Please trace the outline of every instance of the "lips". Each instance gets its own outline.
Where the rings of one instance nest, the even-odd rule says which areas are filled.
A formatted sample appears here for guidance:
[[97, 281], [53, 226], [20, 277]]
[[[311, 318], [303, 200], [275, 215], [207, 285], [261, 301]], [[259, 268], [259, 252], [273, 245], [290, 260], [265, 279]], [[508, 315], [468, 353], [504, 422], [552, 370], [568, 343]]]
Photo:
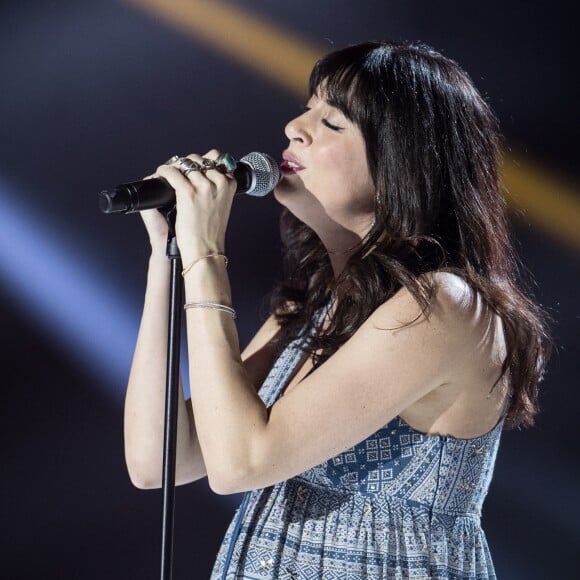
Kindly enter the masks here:
[[284, 151], [282, 155], [283, 160], [280, 165], [280, 170], [285, 174], [297, 173], [305, 168], [296, 158], [287, 151]]

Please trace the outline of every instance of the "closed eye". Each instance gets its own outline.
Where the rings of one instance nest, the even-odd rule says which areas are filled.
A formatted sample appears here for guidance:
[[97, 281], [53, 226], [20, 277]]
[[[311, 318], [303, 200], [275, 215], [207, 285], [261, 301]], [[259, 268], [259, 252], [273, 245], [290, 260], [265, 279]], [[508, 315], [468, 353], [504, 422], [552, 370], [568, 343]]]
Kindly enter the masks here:
[[322, 121], [323, 125], [324, 125], [330, 129], [337, 132], [340, 132], [344, 130], [344, 128], [333, 124], [328, 121], [327, 119], [323, 118]]
[[[340, 132], [344, 130], [344, 127], [341, 127], [337, 125], [335, 125], [329, 122], [326, 118], [322, 118], [321, 122], [325, 126], [330, 129], [337, 132]], [[303, 105], [301, 109], [303, 114], [309, 112], [311, 109], [311, 107], [307, 105]]]

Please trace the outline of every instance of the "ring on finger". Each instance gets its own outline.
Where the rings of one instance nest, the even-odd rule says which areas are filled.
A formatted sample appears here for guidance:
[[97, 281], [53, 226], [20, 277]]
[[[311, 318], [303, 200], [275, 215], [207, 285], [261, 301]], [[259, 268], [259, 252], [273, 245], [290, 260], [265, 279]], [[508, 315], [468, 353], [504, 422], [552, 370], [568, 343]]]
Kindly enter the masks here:
[[216, 161], [217, 168], [219, 172], [225, 173], [230, 172], [236, 169], [237, 165], [236, 161], [231, 154], [227, 153], [221, 153], [218, 157]]
[[183, 175], [187, 176], [190, 172], [195, 171], [202, 171], [202, 166], [197, 162], [190, 159], [186, 157], [182, 157], [177, 160], [178, 169]]
[[202, 169], [203, 171], [214, 170], [216, 169], [217, 165], [216, 161], [211, 159], [203, 158], [202, 161]]
[[177, 155], [173, 155], [172, 157], [167, 160], [164, 164], [165, 165], [170, 165], [174, 163], [180, 159], [181, 158]]

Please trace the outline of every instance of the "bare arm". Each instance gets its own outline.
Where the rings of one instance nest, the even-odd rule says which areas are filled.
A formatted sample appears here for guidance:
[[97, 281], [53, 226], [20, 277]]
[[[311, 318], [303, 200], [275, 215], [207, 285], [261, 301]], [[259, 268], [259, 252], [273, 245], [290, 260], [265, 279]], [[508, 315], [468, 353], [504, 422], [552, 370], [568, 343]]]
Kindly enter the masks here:
[[[429, 315], [423, 312], [408, 289], [404, 288], [376, 309], [345, 344], [326, 361], [268, 408], [256, 393], [255, 383], [240, 353], [235, 321], [227, 312], [196, 307], [208, 301], [231, 306], [231, 296], [228, 276], [223, 260], [196, 260], [211, 253], [224, 253], [226, 227], [235, 187], [232, 178], [217, 171], [193, 171], [186, 176], [175, 167], [162, 166], [157, 171], [170, 182], [176, 191], [178, 244], [185, 264], [196, 262], [185, 278], [186, 299], [192, 305], [187, 311], [188, 352], [190, 364], [191, 399], [200, 446], [203, 451], [210, 486], [218, 493], [225, 494], [268, 486], [292, 477], [328, 459], [360, 442], [419, 401], [453, 382], [485, 344], [486, 321], [465, 302], [465, 283], [451, 274], [436, 273], [436, 290]], [[476, 404], [462, 409], [460, 420], [471, 422], [480, 412], [489, 388], [481, 381], [482, 388], [475, 397]], [[201, 164], [202, 157], [192, 154], [190, 158]], [[213, 151], [205, 156], [215, 159], [219, 152]]]
[[[168, 306], [170, 264], [165, 255], [164, 224], [160, 215], [149, 214], [143, 216], [149, 232], [153, 250], [150, 258], [144, 308], [126, 394], [124, 414], [124, 435], [126, 463], [131, 481], [137, 488], [150, 489], [161, 487], [166, 373]], [[185, 402], [181, 387], [179, 391], [176, 462], [176, 484], [180, 485], [200, 479], [206, 475], [206, 469], [197, 438], [190, 399]], [[279, 327], [271, 317], [251, 341], [242, 356], [249, 376], [257, 389], [267, 374], [275, 356], [275, 336]]]
[[[124, 423], [125, 456], [130, 478], [135, 487], [144, 489], [160, 487], [161, 481], [166, 377], [169, 274], [170, 264], [164, 254], [154, 252], [150, 258], [146, 293], [142, 318], [126, 393]], [[180, 387], [178, 405], [176, 484], [181, 484], [199, 479], [207, 473], [199, 447], [191, 414], [191, 405], [185, 401]]]

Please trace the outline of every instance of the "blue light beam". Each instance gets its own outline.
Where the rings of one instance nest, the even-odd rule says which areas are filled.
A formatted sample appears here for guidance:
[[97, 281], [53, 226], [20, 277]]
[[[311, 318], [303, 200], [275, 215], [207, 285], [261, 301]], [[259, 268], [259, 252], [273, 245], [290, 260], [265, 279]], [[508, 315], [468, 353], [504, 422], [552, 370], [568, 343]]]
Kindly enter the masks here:
[[70, 249], [77, 244], [63, 238], [62, 233], [50, 228], [43, 219], [15, 201], [26, 198], [4, 183], [0, 182], [0, 197], [2, 204], [0, 215], [0, 283], [7, 288], [23, 311], [46, 329], [46, 334], [56, 341], [83, 365], [101, 378], [108, 393], [118, 402], [123, 399], [140, 317], [140, 307], [124, 299], [120, 290], [86, 267], [86, 256], [78, 256]]

